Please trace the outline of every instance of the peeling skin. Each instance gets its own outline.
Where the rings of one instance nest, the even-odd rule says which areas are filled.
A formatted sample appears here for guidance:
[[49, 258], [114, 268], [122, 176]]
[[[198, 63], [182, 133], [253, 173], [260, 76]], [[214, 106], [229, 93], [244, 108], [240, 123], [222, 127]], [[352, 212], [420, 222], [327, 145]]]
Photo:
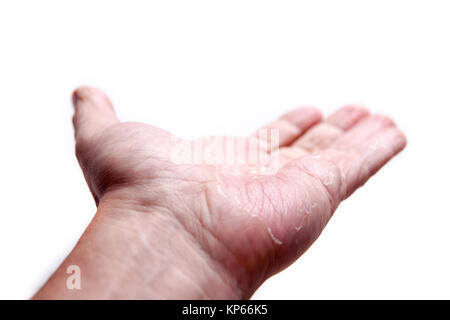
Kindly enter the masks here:
[[307, 191], [305, 194], [304, 208], [305, 212], [308, 216], [311, 215], [312, 211], [312, 207], [310, 199], [310, 195]]
[[220, 194], [224, 197], [227, 198], [227, 196], [223, 191], [222, 187], [220, 183], [217, 184], [217, 189]]
[[333, 179], [334, 181], [335, 177], [334, 173], [330, 171], [328, 176], [326, 180], [322, 183], [326, 186], [332, 185], [333, 183]]
[[[232, 198], [236, 204], [240, 206], [241, 205], [241, 201], [239, 199], [236, 195], [232, 196], [228, 195], [225, 193], [221, 184], [220, 181], [217, 184], [217, 190], [219, 194], [221, 194], [224, 198], [228, 199]], [[244, 207], [243, 209], [245, 209]], [[245, 211], [247, 211], [246, 209]]]
[[267, 228], [269, 229], [267, 229], [270, 236], [274, 242], [274, 243], [278, 245], [282, 245], [283, 243], [283, 242], [274, 236], [270, 227]]
[[[220, 173], [216, 173], [217, 187], [218, 192], [223, 198], [227, 203], [233, 202], [236, 206], [235, 210], [239, 210], [247, 213], [249, 217], [253, 218], [257, 218], [261, 221], [261, 217], [257, 214], [252, 206], [244, 199], [238, 194], [235, 193], [240, 191], [239, 190], [235, 190], [226, 182], [223, 171]], [[257, 178], [257, 176], [248, 176], [250, 177]]]
[[303, 227], [302, 225], [298, 225], [300, 226], [296, 226], [294, 227], [297, 232], [301, 230]]
[[308, 204], [310, 203], [305, 203], [305, 212], [307, 215], [311, 215], [312, 207]]

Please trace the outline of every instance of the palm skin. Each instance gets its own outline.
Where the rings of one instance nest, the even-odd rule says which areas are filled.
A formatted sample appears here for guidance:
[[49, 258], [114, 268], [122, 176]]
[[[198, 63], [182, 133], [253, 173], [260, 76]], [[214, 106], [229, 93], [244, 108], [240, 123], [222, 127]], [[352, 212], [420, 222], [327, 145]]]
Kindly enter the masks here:
[[[173, 150], [184, 141], [161, 129], [145, 124], [119, 122], [107, 97], [99, 90], [83, 87], [74, 92], [75, 113], [74, 118], [77, 157], [97, 204], [108, 203], [135, 209], [145, 215], [159, 212], [174, 218], [178, 227], [166, 232], [175, 233], [182, 228], [216, 267], [237, 276], [244, 297], [249, 297], [263, 281], [295, 261], [317, 238], [340, 203], [406, 145], [406, 140], [391, 120], [383, 116], [371, 115], [363, 108], [352, 106], [342, 108], [324, 120], [315, 108], [298, 108], [264, 127], [279, 130], [280, 149], [278, 170], [272, 174], [249, 174], [246, 165], [194, 164], [177, 164], [173, 159]], [[134, 232], [145, 233], [145, 228], [137, 228]]]

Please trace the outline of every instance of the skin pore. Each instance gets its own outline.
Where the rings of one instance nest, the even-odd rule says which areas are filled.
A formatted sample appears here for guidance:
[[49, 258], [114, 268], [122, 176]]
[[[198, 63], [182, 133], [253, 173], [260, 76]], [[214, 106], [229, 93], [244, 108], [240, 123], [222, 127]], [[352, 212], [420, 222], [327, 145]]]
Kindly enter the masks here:
[[[108, 97], [96, 88], [81, 87], [75, 91], [73, 97], [75, 112], [73, 120], [75, 131], [77, 157], [89, 187], [97, 204], [97, 213], [70, 254], [33, 298], [40, 299], [248, 299], [266, 279], [284, 269], [301, 256], [318, 237], [339, 204], [362, 185], [388, 161], [406, 146], [406, 138], [388, 117], [371, 114], [362, 107], [346, 106], [324, 119], [316, 108], [297, 108], [262, 128], [278, 131], [277, 170], [269, 174], [253, 173], [254, 168], [242, 163], [220, 164], [211, 160], [192, 163], [178, 163], [174, 161], [173, 150], [186, 141], [156, 127], [142, 123], [120, 122]], [[66, 285], [67, 267], [76, 264], [81, 270], [81, 289], [69, 290]], [[194, 142], [219, 153], [210, 137]], [[244, 138], [242, 144], [248, 152], [249, 138]]]

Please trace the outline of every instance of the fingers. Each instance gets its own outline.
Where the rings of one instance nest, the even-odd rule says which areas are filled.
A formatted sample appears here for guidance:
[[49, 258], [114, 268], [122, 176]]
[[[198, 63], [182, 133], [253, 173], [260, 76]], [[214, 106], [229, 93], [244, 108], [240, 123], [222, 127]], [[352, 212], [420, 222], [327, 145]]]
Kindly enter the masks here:
[[351, 195], [356, 189], [362, 185], [385, 164], [406, 146], [406, 139], [402, 132], [397, 128], [392, 120], [386, 117], [378, 115], [370, 115], [342, 135], [327, 149], [289, 161], [283, 168], [282, 173], [287, 177], [298, 180], [305, 174], [313, 178], [329, 198], [331, 208], [335, 208], [339, 202]]
[[299, 138], [293, 143], [292, 147], [300, 148], [309, 151], [314, 151], [326, 148], [339, 138], [346, 131], [350, 129], [360, 121], [368, 116], [369, 112], [364, 108], [356, 106], [344, 106], [330, 116], [321, 123], [314, 127], [305, 134]]
[[326, 123], [342, 130], [345, 131], [352, 127], [363, 118], [370, 113], [364, 108], [359, 106], [348, 105], [350, 106], [345, 106], [341, 108], [327, 118]]
[[363, 120], [346, 133], [325, 153], [325, 157], [335, 163], [340, 170], [343, 189], [341, 190], [342, 198], [346, 198], [362, 185], [386, 163], [398, 153], [406, 146], [406, 139], [404, 135], [395, 125], [392, 120], [386, 117], [378, 115], [372, 115]]
[[322, 116], [320, 112], [316, 108], [308, 107], [302, 107], [291, 111], [285, 114], [277, 120], [270, 123], [263, 127], [262, 129], [273, 129], [278, 130], [279, 134], [279, 146], [284, 146], [288, 145], [297, 138], [306, 132], [310, 128], [316, 124], [320, 122]]
[[73, 123], [75, 131], [75, 136], [77, 140], [82, 139], [88, 139], [97, 133], [100, 132], [111, 125], [119, 122], [109, 98], [101, 91], [97, 89], [88, 87], [80, 87], [74, 91], [72, 98], [75, 111], [73, 118]]

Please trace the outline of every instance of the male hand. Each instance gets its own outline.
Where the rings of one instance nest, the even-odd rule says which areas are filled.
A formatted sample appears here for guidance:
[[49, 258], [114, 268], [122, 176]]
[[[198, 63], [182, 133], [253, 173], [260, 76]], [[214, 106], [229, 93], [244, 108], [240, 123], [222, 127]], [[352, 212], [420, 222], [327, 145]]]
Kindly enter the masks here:
[[[76, 153], [90, 189], [99, 208], [96, 217], [64, 265], [71, 263], [80, 265], [85, 285], [81, 292], [69, 292], [52, 289], [65, 270], [57, 272], [36, 297], [197, 298], [249, 298], [264, 280], [291, 264], [315, 241], [340, 203], [363, 184], [389, 160], [406, 146], [405, 137], [388, 117], [370, 114], [364, 108], [347, 105], [322, 121], [320, 111], [313, 108], [299, 108], [288, 113], [263, 128], [279, 134], [279, 149], [259, 148], [257, 152], [270, 154], [269, 169], [248, 162], [251, 152], [252, 138], [221, 140], [211, 137], [192, 142], [188, 142], [154, 126], [138, 123], [120, 122], [109, 99], [97, 89], [82, 87], [74, 92]], [[223, 163], [223, 144], [214, 141], [239, 141], [244, 151], [243, 161]], [[201, 156], [191, 163], [177, 162], [176, 152], [182, 146], [188, 146], [193, 154], [189, 159], [195, 159], [195, 146], [200, 146]], [[264, 138], [259, 137], [259, 146]]]

